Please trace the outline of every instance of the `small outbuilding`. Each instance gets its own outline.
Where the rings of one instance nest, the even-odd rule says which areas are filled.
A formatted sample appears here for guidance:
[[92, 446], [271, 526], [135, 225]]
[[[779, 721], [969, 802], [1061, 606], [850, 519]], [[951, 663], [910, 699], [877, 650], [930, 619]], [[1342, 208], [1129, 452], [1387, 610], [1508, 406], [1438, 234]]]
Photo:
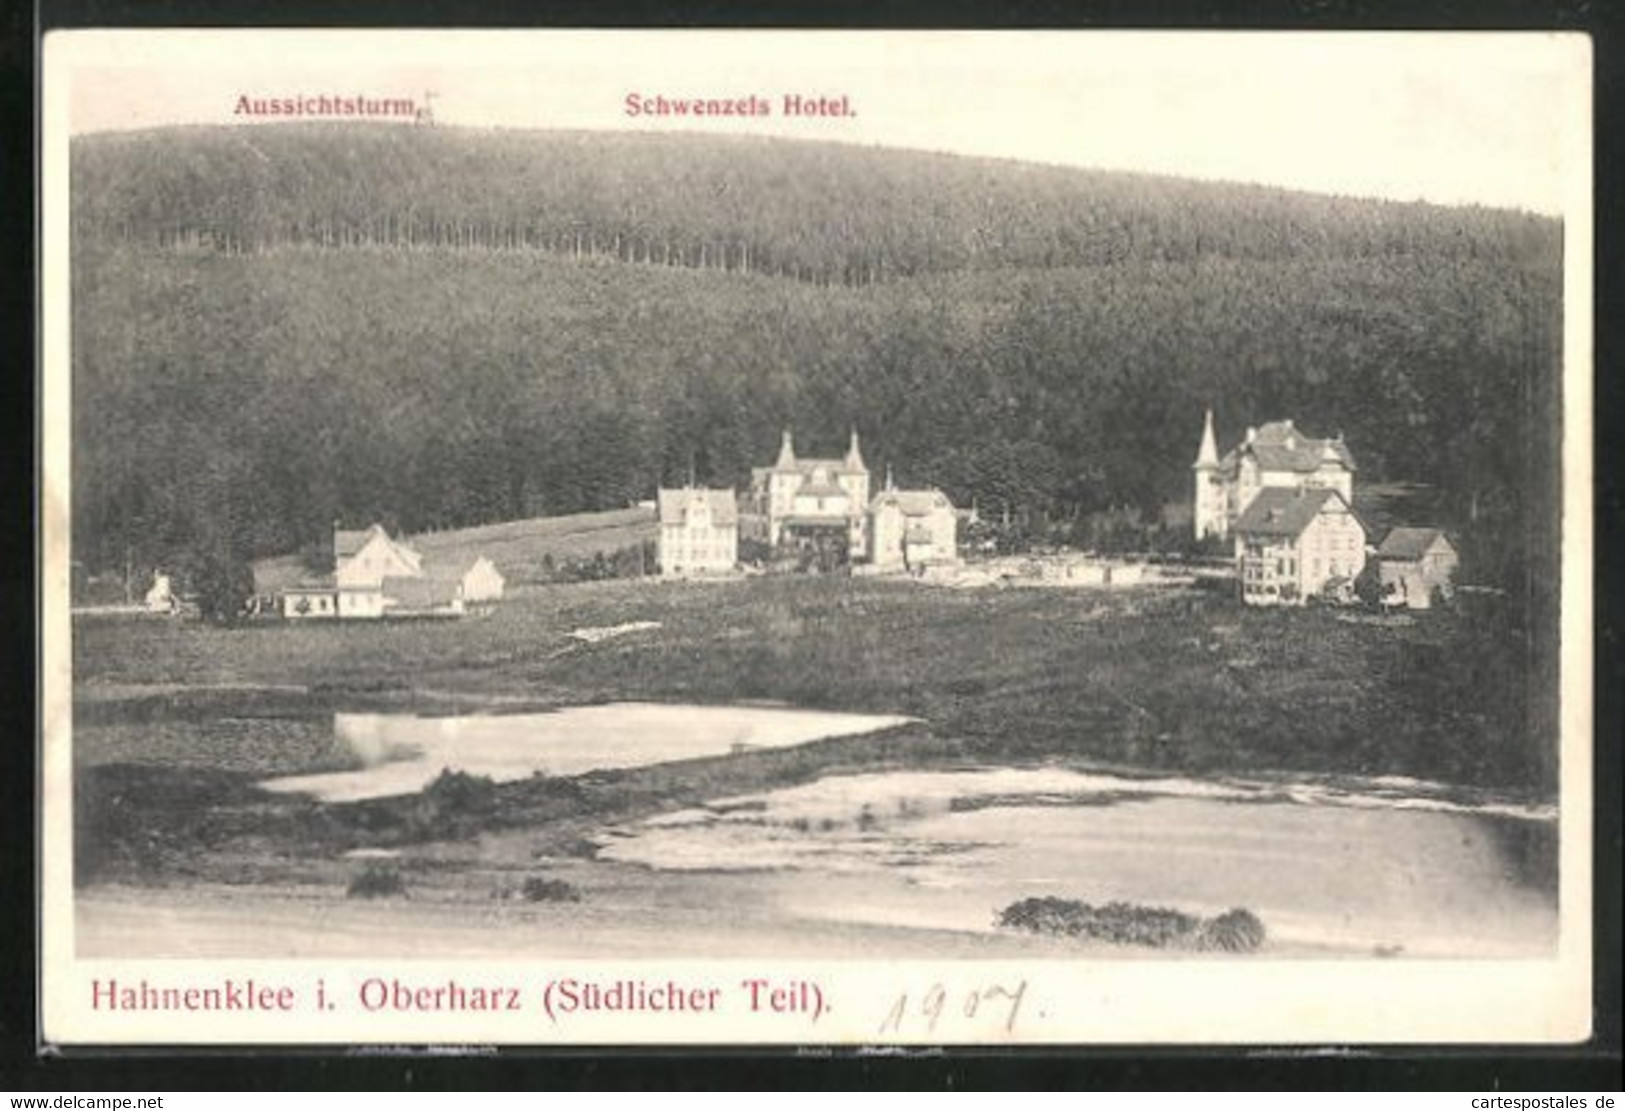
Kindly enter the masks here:
[[872, 562], [878, 570], [921, 572], [929, 568], [958, 565], [957, 534], [958, 516], [947, 496], [937, 489], [900, 490], [892, 486], [888, 478], [887, 486], [874, 498], [869, 510], [873, 543]]
[[1460, 559], [1455, 547], [1442, 531], [1434, 528], [1396, 527], [1388, 533], [1376, 552], [1383, 604], [1418, 609], [1429, 609], [1435, 597], [1450, 598]]

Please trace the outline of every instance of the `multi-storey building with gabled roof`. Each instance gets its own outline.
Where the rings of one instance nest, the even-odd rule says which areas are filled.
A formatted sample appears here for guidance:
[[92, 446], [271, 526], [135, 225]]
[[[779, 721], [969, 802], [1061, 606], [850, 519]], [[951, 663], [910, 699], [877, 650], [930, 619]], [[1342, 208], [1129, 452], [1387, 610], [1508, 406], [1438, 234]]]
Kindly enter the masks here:
[[1291, 488], [1277, 486], [1260, 490], [1233, 524], [1242, 601], [1255, 605], [1300, 605], [1318, 595], [1352, 598], [1354, 583], [1366, 564], [1365, 529], [1342, 493], [1331, 486]]
[[732, 489], [688, 488], [658, 490], [659, 556], [662, 577], [673, 578], [733, 572], [738, 562], [738, 515], [735, 494]]
[[1193, 466], [1195, 487], [1194, 526], [1196, 539], [1229, 537], [1237, 521], [1263, 489], [1331, 489], [1337, 491], [1346, 503], [1352, 504], [1356, 461], [1340, 435], [1327, 439], [1313, 437], [1296, 428], [1291, 420], [1274, 421], [1248, 430], [1242, 442], [1221, 457], [1217, 451], [1211, 409], [1206, 416], [1198, 456]]
[[936, 488], [905, 490], [894, 487], [888, 468], [886, 485], [869, 506], [872, 547], [871, 562], [880, 571], [904, 570], [917, 573], [934, 567], [953, 566], [959, 563], [957, 536], [958, 514], [946, 495]]
[[867, 517], [870, 497], [870, 473], [862, 457], [857, 430], [852, 430], [846, 455], [838, 458], [797, 457], [791, 430], [784, 430], [778, 457], [771, 466], [754, 468], [748, 502], [750, 512], [765, 523], [765, 539], [774, 549], [786, 544], [836, 551], [839, 563], [867, 559], [869, 544]]

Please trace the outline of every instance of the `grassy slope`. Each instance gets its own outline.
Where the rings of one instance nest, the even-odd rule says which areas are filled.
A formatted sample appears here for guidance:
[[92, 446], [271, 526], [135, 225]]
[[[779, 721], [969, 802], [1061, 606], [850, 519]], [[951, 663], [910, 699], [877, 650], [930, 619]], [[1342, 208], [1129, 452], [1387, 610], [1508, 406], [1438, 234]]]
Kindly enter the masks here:
[[[458, 565], [479, 555], [491, 559], [510, 585], [548, 581], [543, 561], [589, 558], [596, 554], [610, 555], [622, 549], [655, 540], [658, 532], [654, 510], [631, 509], [528, 519], [405, 537], [405, 541], [435, 564]], [[256, 586], [263, 593], [283, 588], [310, 575], [301, 556], [284, 556], [255, 561]]]
[[[875, 581], [766, 580], [711, 586], [618, 582], [522, 591], [487, 619], [438, 624], [269, 625], [228, 631], [162, 622], [85, 620], [75, 628], [76, 667], [82, 711], [110, 712], [97, 696], [133, 684], [292, 684], [363, 691], [394, 687], [560, 704], [634, 698], [702, 702], [769, 699], [810, 707], [908, 713], [927, 720], [937, 757], [986, 759], [1084, 759], [1147, 767], [1251, 773], [1273, 770], [1409, 775], [1548, 793], [1556, 786], [1550, 737], [1530, 722], [1523, 676], [1491, 651], [1475, 618], [1439, 615], [1405, 630], [1346, 623], [1327, 612], [1259, 613], [1209, 594], [946, 590]], [[661, 621], [659, 631], [585, 646], [565, 636], [572, 628], [634, 620]], [[96, 748], [98, 760], [145, 762], [155, 757], [138, 729]], [[214, 744], [205, 728], [195, 743]]]

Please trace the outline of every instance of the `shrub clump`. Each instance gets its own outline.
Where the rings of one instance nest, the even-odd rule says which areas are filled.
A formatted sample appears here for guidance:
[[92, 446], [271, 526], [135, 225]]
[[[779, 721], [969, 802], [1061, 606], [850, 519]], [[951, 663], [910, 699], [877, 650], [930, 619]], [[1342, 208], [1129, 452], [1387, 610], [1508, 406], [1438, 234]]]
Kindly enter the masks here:
[[544, 877], [534, 876], [526, 879], [521, 888], [521, 893], [526, 900], [532, 902], [580, 902], [580, 890], [566, 881]]
[[424, 798], [442, 813], [466, 815], [487, 815], [496, 808], [496, 785], [490, 777], [443, 769], [441, 773], [423, 789]]
[[404, 882], [398, 870], [387, 865], [369, 864], [366, 869], [352, 879], [346, 892], [349, 898], [377, 898], [394, 896], [403, 894], [405, 890]]
[[1118, 901], [1099, 906], [1052, 897], [1033, 897], [1012, 904], [999, 913], [998, 926], [1054, 935], [1091, 938], [1117, 944], [1149, 947], [1250, 952], [1260, 948], [1267, 934], [1262, 922], [1248, 910], [1237, 908], [1209, 920], [1168, 908], [1142, 906]]
[[418, 840], [448, 839], [468, 836], [487, 827], [495, 815], [498, 807], [497, 786], [490, 777], [445, 769], [411, 801], [405, 812], [406, 821], [413, 837]]
[[1263, 943], [1266, 937], [1266, 930], [1261, 920], [1251, 912], [1242, 908], [1235, 908], [1205, 922], [1198, 937], [1198, 949], [1215, 949], [1230, 952], [1251, 952], [1257, 950]]

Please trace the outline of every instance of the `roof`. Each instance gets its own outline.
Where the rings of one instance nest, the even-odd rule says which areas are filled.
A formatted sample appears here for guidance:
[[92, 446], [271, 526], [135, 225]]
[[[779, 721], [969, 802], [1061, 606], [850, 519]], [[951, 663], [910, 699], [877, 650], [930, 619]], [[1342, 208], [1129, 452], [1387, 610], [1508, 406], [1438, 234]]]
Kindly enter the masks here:
[[817, 470], [822, 468], [832, 475], [855, 474], [868, 474], [868, 469], [860, 462], [855, 466], [850, 466], [845, 459], [815, 458], [798, 458], [789, 466], [776, 465], [769, 470], [775, 473], [798, 472], [809, 478]]
[[925, 516], [944, 507], [952, 508], [945, 495], [935, 488], [919, 490], [900, 490], [896, 489], [884, 490], [872, 500], [871, 509], [876, 510], [889, 505], [897, 507], [906, 516]]
[[844, 497], [849, 495], [849, 491], [834, 482], [815, 483], [809, 479], [795, 491], [797, 496], [832, 497]]
[[341, 560], [353, 557], [376, 534], [386, 534], [380, 524], [375, 524], [364, 530], [347, 530], [334, 528], [333, 545], [335, 560]]
[[[422, 565], [422, 577], [434, 579], [443, 582], [455, 584], [461, 583], [472, 570], [482, 561], [489, 562], [485, 556], [477, 554], [458, 554], [454, 554], [426, 559]], [[493, 572], [501, 579], [501, 574], [492, 563]]]
[[659, 489], [657, 499], [660, 524], [680, 525], [685, 523], [689, 506], [698, 501], [707, 501], [714, 524], [724, 526], [736, 525], [738, 515], [737, 504], [734, 491], [730, 489], [681, 488], [677, 489]]
[[376, 523], [365, 530], [349, 530], [335, 529], [333, 541], [335, 566], [355, 557], [373, 538], [381, 538], [407, 563], [415, 567], [421, 564], [421, 554], [399, 539], [391, 538], [381, 525]]
[[1448, 547], [1449, 541], [1440, 529], [1430, 528], [1396, 527], [1389, 532], [1376, 552], [1379, 559], [1400, 560], [1420, 560], [1437, 540], [1443, 540]]
[[868, 469], [862, 459], [858, 434], [854, 427], [851, 431], [849, 445], [846, 455], [841, 458], [798, 458], [795, 453], [791, 430], [787, 428], [783, 432], [779, 452], [772, 467], [763, 469], [769, 473], [792, 473], [799, 472], [805, 475], [822, 466], [835, 474], [868, 474]]
[[457, 580], [424, 576], [391, 576], [384, 579], [382, 589], [385, 596], [402, 608], [425, 609], [447, 605], [456, 599]]
[[1244, 454], [1252, 455], [1263, 470], [1314, 473], [1328, 462], [1337, 462], [1352, 472], [1357, 469], [1352, 454], [1341, 438], [1319, 439], [1308, 436], [1295, 428], [1291, 419], [1267, 423], [1256, 429], [1252, 439], [1235, 446], [1221, 461], [1221, 467], [1228, 470], [1237, 465]]
[[1314, 488], [1304, 489], [1269, 487], [1264, 489], [1251, 501], [1234, 526], [1236, 532], [1256, 535], [1296, 537], [1318, 516], [1329, 501], [1335, 499], [1345, 510], [1349, 508], [1339, 492], [1329, 488]]

